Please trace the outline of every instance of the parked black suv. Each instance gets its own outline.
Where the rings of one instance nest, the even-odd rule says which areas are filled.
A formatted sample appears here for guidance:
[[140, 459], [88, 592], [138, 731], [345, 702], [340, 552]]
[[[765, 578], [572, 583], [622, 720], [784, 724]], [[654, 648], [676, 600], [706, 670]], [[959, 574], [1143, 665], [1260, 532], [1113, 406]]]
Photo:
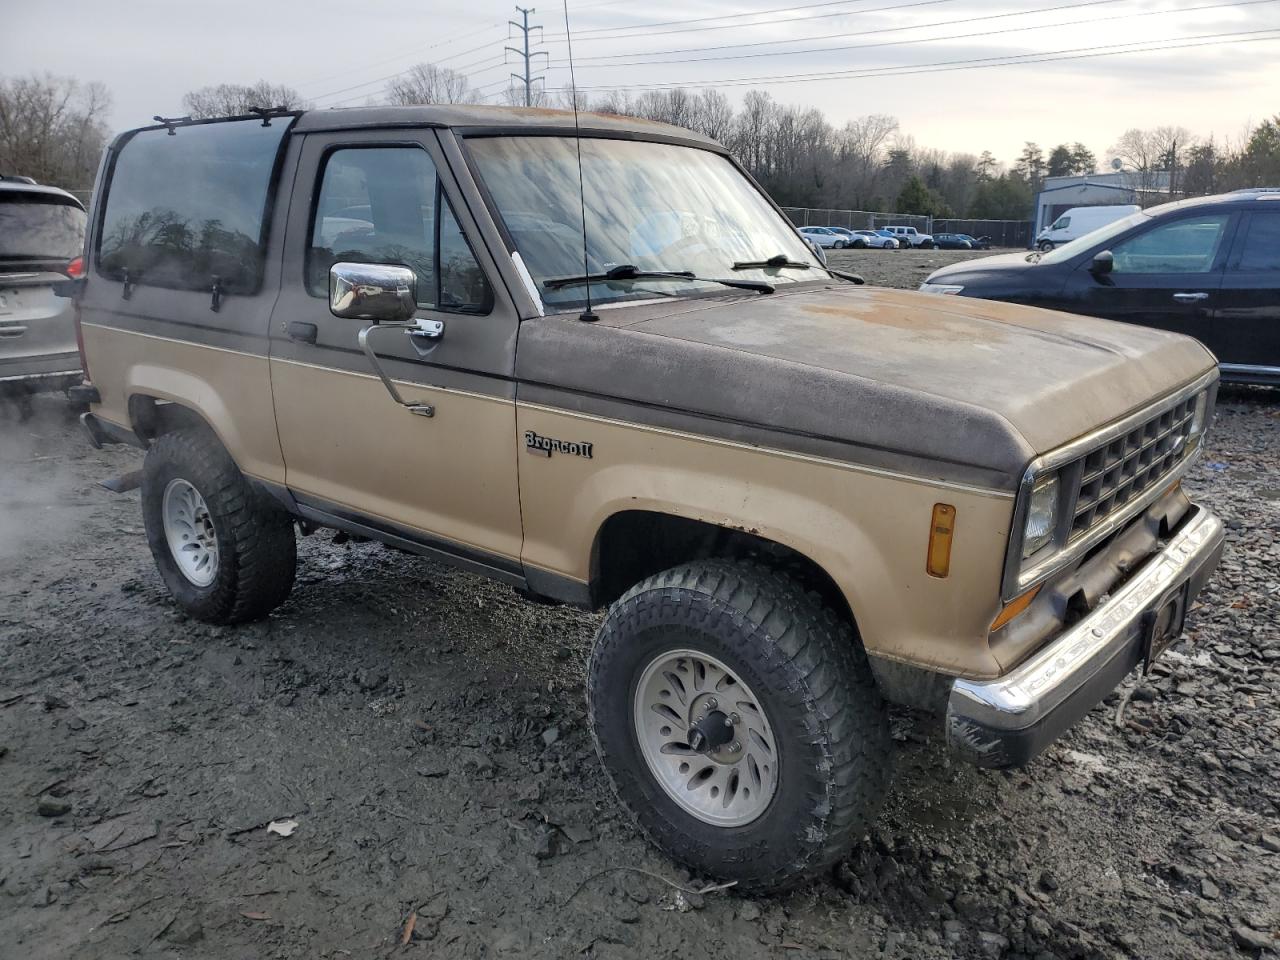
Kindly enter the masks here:
[[1167, 329], [1195, 336], [1214, 352], [1220, 361], [1223, 380], [1280, 385], [1280, 189], [1255, 189], [1162, 205], [1134, 214], [1047, 253], [1011, 254], [960, 263], [935, 271], [920, 288], [924, 291], [1015, 302]]

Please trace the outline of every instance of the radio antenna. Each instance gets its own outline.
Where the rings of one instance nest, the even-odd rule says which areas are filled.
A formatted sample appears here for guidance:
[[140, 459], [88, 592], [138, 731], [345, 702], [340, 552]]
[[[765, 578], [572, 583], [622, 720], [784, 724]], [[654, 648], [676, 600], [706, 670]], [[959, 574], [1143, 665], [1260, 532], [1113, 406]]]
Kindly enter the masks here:
[[[568, 9], [568, 0], [563, 0], [567, 50], [570, 73], [572, 102], [574, 117], [575, 140], [579, 180], [583, 244], [583, 269], [584, 277], [589, 277], [590, 273], [588, 255], [587, 226], [585, 206], [585, 193], [581, 146], [581, 138], [576, 85]], [[591, 284], [588, 278], [585, 283], [586, 299], [585, 308], [578, 318], [584, 322], [594, 322], [599, 319], [591, 308]]]

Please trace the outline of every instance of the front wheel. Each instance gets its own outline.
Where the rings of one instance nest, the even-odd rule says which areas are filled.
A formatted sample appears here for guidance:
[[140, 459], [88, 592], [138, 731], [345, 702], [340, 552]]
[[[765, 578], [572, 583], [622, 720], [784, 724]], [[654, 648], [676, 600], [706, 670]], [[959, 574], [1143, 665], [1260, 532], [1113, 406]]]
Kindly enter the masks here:
[[1039, 250], [1046, 253], [1052, 251], [1056, 245], [1051, 241], [1046, 240], [1039, 243]]
[[836, 241], [833, 245], [834, 249], [840, 250], [844, 249], [846, 245], [844, 241]]
[[588, 701], [597, 750], [615, 791], [646, 835], [671, 857], [700, 872], [758, 891], [784, 888], [832, 866], [873, 822], [887, 789], [891, 748], [886, 712], [850, 626], [790, 578], [755, 564], [709, 561], [674, 568], [640, 583], [613, 605], [596, 639], [589, 668]]
[[202, 428], [165, 433], [150, 445], [145, 458], [141, 496], [144, 525], [156, 565], [173, 598], [193, 618], [216, 624], [234, 624], [263, 617], [288, 597], [295, 577], [296, 545], [291, 518], [250, 485], [213, 434]]

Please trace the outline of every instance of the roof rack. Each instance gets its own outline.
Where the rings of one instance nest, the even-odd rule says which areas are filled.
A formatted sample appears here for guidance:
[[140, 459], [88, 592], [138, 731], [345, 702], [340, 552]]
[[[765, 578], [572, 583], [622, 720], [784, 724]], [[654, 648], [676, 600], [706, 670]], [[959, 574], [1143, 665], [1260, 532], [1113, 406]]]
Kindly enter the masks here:
[[297, 117], [306, 111], [281, 105], [272, 107], [250, 106], [243, 114], [201, 118], [193, 118], [189, 115], [180, 117], [168, 118], [158, 115], [152, 118], [158, 125], [166, 129], [170, 136], [175, 135], [177, 130], [184, 127], [223, 122], [260, 119], [263, 126], [270, 126], [272, 119], [280, 117]]

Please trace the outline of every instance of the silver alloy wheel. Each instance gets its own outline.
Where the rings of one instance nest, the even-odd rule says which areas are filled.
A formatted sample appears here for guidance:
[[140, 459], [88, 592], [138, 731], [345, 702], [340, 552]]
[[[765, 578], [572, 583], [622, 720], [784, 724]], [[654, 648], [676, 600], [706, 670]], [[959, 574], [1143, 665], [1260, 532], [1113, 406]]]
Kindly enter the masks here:
[[161, 514], [165, 538], [171, 553], [180, 571], [195, 586], [206, 587], [214, 581], [218, 568], [218, 548], [216, 532], [207, 506], [202, 496], [190, 482], [176, 477], [167, 484], [163, 496]]
[[739, 827], [751, 823], [764, 813], [776, 793], [779, 761], [777, 746], [768, 719], [752, 691], [720, 660], [702, 653], [683, 649], [664, 652], [647, 664], [635, 689], [633, 716], [636, 735], [649, 770], [671, 799], [699, 820], [721, 827]]

